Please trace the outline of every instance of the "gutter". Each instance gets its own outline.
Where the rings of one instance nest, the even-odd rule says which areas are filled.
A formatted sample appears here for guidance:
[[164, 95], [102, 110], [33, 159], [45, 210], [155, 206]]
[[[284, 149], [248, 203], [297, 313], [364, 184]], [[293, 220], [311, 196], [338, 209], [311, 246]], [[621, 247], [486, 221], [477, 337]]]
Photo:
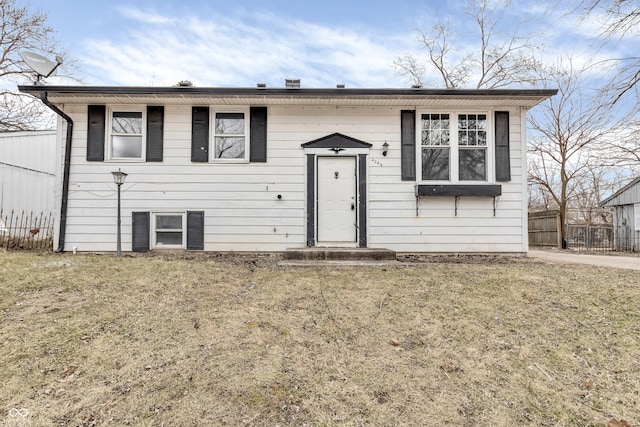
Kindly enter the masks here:
[[46, 91], [40, 91], [40, 98], [43, 103], [67, 122], [67, 126], [63, 175], [63, 183], [61, 199], [61, 205], [59, 231], [58, 247], [56, 248], [54, 252], [59, 253], [64, 251], [65, 237], [66, 233], [67, 211], [69, 189], [70, 171], [71, 155], [73, 124], [73, 119], [48, 100]]

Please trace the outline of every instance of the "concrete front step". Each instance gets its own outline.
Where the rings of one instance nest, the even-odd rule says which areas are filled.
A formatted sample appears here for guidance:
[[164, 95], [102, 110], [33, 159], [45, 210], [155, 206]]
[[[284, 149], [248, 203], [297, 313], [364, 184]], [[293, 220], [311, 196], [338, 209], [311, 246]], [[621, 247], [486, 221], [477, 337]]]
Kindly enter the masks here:
[[346, 248], [324, 247], [314, 247], [312, 248], [289, 249], [284, 252], [284, 258], [290, 260], [396, 260], [396, 252], [388, 249], [362, 248]]

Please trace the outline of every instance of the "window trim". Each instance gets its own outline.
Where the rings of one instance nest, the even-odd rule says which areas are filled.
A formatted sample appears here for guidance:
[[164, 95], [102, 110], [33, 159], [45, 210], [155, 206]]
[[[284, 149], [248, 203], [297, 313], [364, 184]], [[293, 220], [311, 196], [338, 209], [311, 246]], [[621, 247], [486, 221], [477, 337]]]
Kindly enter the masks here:
[[[416, 146], [416, 179], [417, 183], [431, 184], [460, 184], [469, 185], [488, 184], [495, 183], [495, 159], [494, 110], [474, 109], [455, 110], [447, 109], [427, 109], [423, 110], [416, 110], [415, 130]], [[422, 177], [422, 114], [449, 114], [450, 125], [449, 130], [450, 134], [449, 141], [449, 180], [424, 180]], [[461, 180], [459, 170], [459, 154], [460, 150], [458, 128], [459, 115], [463, 114], [486, 115], [486, 123], [487, 143], [485, 152], [486, 166], [486, 180]]]
[[[151, 245], [150, 249], [186, 249], [187, 233], [187, 215], [185, 211], [151, 211], [150, 231], [151, 237]], [[157, 241], [157, 233], [158, 231], [156, 227], [157, 222], [156, 220], [158, 216], [180, 216], [182, 220], [181, 222], [182, 226], [181, 233], [182, 231], [182, 243], [179, 245], [159, 245]]]
[[[250, 120], [251, 116], [249, 107], [235, 108], [227, 108], [215, 106], [210, 106], [210, 110], [209, 155], [209, 162], [214, 163], [250, 163]], [[216, 140], [216, 115], [219, 113], [242, 113], [244, 116], [244, 139], [245, 149], [243, 158], [215, 158]]]
[[[117, 162], [139, 163], [146, 161], [146, 153], [147, 137], [146, 133], [147, 121], [146, 113], [147, 109], [147, 105], [114, 105], [107, 107], [106, 134], [106, 161]], [[141, 113], [142, 120], [141, 127], [141, 156], [136, 158], [122, 157], [113, 157], [113, 134], [112, 130], [113, 120], [113, 114], [117, 112], [137, 112]]]

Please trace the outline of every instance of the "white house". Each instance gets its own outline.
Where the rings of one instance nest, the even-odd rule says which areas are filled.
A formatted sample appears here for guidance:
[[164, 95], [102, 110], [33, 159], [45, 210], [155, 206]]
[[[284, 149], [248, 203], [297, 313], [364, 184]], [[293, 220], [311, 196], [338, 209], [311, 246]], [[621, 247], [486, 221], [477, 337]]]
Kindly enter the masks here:
[[30, 131], [0, 132], [0, 210], [5, 216], [10, 215], [12, 211], [17, 214], [24, 212], [37, 214], [54, 212], [56, 204], [56, 177], [55, 173], [56, 130], [49, 131]]
[[296, 84], [281, 88], [122, 87], [50, 86], [20, 86], [20, 91], [37, 96], [59, 114], [59, 203], [58, 250], [113, 251], [116, 246], [116, 188], [110, 172], [120, 170], [128, 174], [122, 189], [122, 250], [142, 251], [166, 248], [213, 251], [284, 251], [291, 248], [320, 247], [384, 248], [402, 252], [475, 253], [524, 253], [528, 250], [526, 183], [526, 116], [528, 109], [555, 94], [556, 90], [478, 90], [303, 88]]

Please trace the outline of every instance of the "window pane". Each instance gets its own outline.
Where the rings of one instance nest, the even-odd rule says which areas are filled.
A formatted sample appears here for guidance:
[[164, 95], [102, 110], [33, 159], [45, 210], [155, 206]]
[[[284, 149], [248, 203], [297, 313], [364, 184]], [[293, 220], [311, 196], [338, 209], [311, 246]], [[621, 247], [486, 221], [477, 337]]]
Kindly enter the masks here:
[[156, 243], [158, 246], [165, 245], [182, 245], [182, 232], [156, 232]]
[[215, 130], [216, 134], [220, 134], [243, 135], [245, 131], [244, 117], [244, 113], [216, 113], [216, 119]]
[[424, 114], [422, 117], [422, 145], [439, 146], [448, 146], [450, 141], [450, 136], [448, 115], [444, 114]]
[[485, 149], [461, 149], [459, 153], [459, 179], [462, 181], [486, 181], [486, 162]]
[[477, 145], [482, 146], [486, 146], [487, 142], [487, 140], [486, 131], [479, 131], [477, 135], [478, 140], [477, 141]]
[[142, 158], [142, 136], [128, 136], [114, 135], [112, 138], [112, 151], [111, 156], [114, 158]]
[[463, 130], [462, 130], [458, 132], [458, 141], [459, 145], [468, 145], [468, 136], [467, 131]]
[[486, 146], [486, 115], [482, 114], [460, 114], [458, 117], [459, 133], [458, 135], [459, 139], [458, 141], [460, 146]]
[[449, 180], [449, 148], [423, 148], [422, 153], [422, 180]]
[[112, 127], [112, 133], [131, 134], [142, 134], [142, 112], [113, 112]]
[[245, 155], [245, 137], [215, 137], [215, 158], [238, 158], [242, 159]]
[[156, 215], [156, 229], [182, 229], [182, 215]]
[[477, 129], [481, 130], [485, 130], [486, 128], [486, 115], [478, 115], [477, 122]]

